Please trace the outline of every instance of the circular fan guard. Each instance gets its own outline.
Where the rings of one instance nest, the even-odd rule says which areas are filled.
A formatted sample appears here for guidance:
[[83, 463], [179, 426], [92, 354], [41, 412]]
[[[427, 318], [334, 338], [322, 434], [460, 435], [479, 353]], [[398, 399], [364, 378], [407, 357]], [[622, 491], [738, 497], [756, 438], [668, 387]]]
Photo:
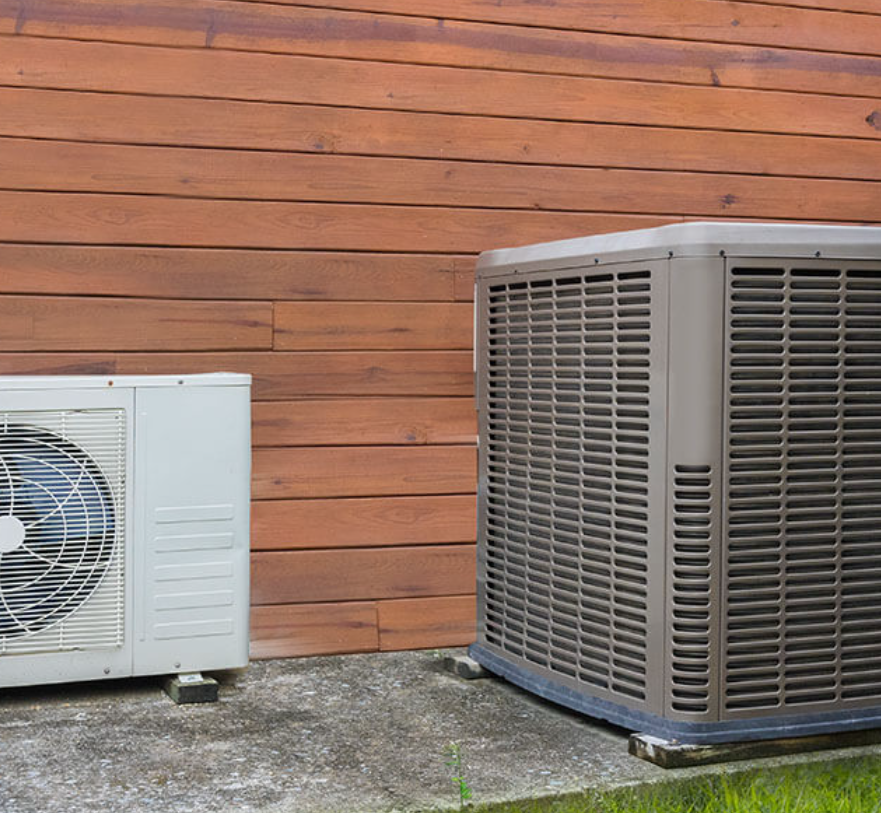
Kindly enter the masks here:
[[110, 486], [96, 463], [83, 449], [55, 433], [39, 427], [9, 424], [0, 431], [0, 519], [8, 533], [0, 554], [0, 639], [11, 639], [34, 634], [67, 618], [86, 602], [101, 582], [111, 564], [116, 536], [114, 502]]

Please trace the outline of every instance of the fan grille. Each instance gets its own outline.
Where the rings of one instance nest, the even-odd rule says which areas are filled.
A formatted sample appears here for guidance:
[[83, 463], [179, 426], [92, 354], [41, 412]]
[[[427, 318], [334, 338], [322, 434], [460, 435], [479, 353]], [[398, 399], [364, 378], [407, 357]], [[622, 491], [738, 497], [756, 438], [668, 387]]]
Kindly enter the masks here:
[[487, 642], [552, 673], [562, 674], [612, 698], [645, 701], [648, 671], [648, 512], [649, 408], [652, 278], [649, 270], [573, 274], [570, 270], [554, 278], [494, 285], [488, 291], [486, 403], [486, 486], [484, 527], [486, 603], [485, 632]]
[[122, 545], [124, 526], [125, 410], [83, 410], [0, 414], [0, 652], [11, 653], [97, 648], [121, 645], [123, 636], [123, 592]]
[[724, 620], [726, 708], [731, 716], [763, 713], [766, 709], [818, 709], [877, 704], [881, 695], [881, 609], [877, 598], [881, 589], [881, 543], [878, 535], [881, 495], [881, 375], [881, 267], [842, 268], [818, 264], [733, 267], [729, 281], [729, 382], [727, 560], [727, 601]]

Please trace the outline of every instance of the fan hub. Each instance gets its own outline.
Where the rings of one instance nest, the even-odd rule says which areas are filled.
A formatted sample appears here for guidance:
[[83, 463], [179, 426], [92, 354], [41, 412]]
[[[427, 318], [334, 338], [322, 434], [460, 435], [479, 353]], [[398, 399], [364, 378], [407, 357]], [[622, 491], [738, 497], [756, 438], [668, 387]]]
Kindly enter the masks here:
[[0, 554], [12, 552], [20, 547], [24, 543], [26, 535], [26, 530], [24, 524], [16, 517], [9, 515], [0, 517]]

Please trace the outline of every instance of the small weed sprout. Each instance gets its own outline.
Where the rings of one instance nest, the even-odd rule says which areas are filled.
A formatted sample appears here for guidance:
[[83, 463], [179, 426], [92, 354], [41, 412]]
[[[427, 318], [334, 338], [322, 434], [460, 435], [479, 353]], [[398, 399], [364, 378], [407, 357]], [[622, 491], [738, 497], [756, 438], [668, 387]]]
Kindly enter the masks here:
[[445, 764], [452, 769], [453, 774], [451, 781], [456, 785], [459, 797], [459, 801], [460, 809], [464, 809], [467, 803], [472, 797], [473, 793], [463, 776], [463, 766], [461, 748], [458, 743], [449, 743], [444, 749], [444, 754], [446, 758]]

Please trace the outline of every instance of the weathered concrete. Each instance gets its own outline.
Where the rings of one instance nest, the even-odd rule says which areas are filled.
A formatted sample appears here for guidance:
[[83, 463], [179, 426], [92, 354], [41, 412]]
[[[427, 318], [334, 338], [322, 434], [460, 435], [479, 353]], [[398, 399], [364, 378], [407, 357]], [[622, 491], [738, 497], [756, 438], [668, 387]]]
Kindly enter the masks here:
[[[163, 693], [158, 679], [6, 690], [0, 699], [0, 806], [2, 813], [122, 813], [131, 811], [258, 813], [348, 813], [457, 807], [443, 752], [445, 744], [459, 742], [464, 762], [463, 776], [473, 789], [475, 803], [669, 778], [673, 773], [627, 754], [627, 732], [586, 720], [538, 700], [497, 679], [465, 681], [443, 670], [441, 653], [418, 652], [258, 662], [240, 677], [222, 679], [219, 703], [176, 706]], [[675, 772], [677, 777], [707, 770], [698, 768]]]

